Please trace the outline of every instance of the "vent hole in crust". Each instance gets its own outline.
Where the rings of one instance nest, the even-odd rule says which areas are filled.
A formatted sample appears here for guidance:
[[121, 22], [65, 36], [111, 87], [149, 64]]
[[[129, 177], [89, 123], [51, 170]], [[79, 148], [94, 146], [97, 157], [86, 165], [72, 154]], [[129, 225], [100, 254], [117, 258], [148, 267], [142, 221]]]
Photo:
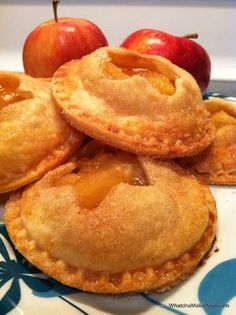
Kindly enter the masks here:
[[0, 109], [10, 104], [17, 102], [24, 101], [22, 100], [33, 98], [33, 96], [31, 92], [22, 90], [19, 90], [20, 80], [16, 77], [8, 75], [2, 75], [4, 76], [0, 76]]
[[161, 73], [157, 68], [156, 64], [150, 60], [146, 58], [134, 55], [120, 55], [110, 52], [109, 55], [110, 61], [104, 65], [106, 73], [110, 78], [118, 80], [122, 80], [127, 79], [132, 76], [137, 75], [144, 77], [150, 84], [162, 94], [169, 95], [173, 95], [176, 89], [174, 80]]
[[111, 148], [101, 145], [94, 141], [92, 141], [84, 146], [84, 147], [77, 162], [77, 169], [72, 173], [66, 175], [57, 180], [56, 185], [71, 185], [75, 186], [80, 206], [83, 208], [91, 209], [97, 207], [100, 203], [107, 195], [111, 189], [121, 183], [125, 183], [136, 186], [144, 186], [148, 184], [145, 174], [140, 163], [135, 155], [126, 152], [113, 150]]

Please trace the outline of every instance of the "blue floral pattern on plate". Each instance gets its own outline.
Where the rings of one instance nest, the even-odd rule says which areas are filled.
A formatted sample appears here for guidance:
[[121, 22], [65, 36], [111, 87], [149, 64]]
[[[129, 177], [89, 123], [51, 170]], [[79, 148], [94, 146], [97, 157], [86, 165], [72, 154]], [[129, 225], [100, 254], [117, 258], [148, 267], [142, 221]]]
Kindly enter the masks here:
[[10, 240], [5, 227], [3, 224], [0, 224], [0, 252], [3, 258], [0, 262], [0, 289], [6, 283], [11, 280], [12, 280], [10, 287], [6, 292], [0, 301], [0, 315], [5, 315], [17, 306], [21, 298], [20, 278], [33, 292], [33, 294], [44, 297], [59, 297], [82, 313], [83, 314], [89, 314], [83, 310], [66, 299], [63, 295], [77, 293], [80, 291], [61, 284], [53, 279], [44, 276], [39, 270], [28, 263], [24, 258], [24, 257], [14, 250], [15, 259], [11, 259], [4, 243], [4, 241], [9, 243], [7, 244], [13, 248], [14, 248]]
[[210, 308], [208, 307], [203, 307], [207, 315], [220, 315], [223, 310], [223, 305], [226, 305], [232, 298], [236, 296], [236, 258], [232, 258], [234, 259], [227, 260], [219, 264], [209, 271], [206, 275], [201, 282], [199, 287], [198, 294], [200, 302], [204, 305], [210, 305], [214, 304], [219, 306]]

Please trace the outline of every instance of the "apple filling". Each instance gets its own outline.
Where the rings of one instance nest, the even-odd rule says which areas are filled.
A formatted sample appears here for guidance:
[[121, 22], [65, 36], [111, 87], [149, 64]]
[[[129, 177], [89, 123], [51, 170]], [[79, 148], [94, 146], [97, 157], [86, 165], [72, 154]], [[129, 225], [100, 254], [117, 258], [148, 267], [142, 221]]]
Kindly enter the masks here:
[[113, 187], [121, 183], [127, 183], [131, 185], [148, 185], [143, 171], [139, 162], [135, 156], [131, 154], [123, 152], [99, 152], [92, 158], [82, 158], [78, 163], [78, 173], [71, 173], [57, 180], [56, 185], [72, 185], [76, 187], [77, 196], [81, 207], [89, 209], [95, 208], [106, 196]]
[[226, 112], [222, 110], [218, 112], [213, 114], [212, 117], [211, 117], [217, 129], [218, 129], [226, 125], [235, 124], [236, 124], [236, 119], [232, 116], [230, 115]]
[[157, 70], [156, 65], [145, 59], [138, 56], [133, 56], [123, 57], [119, 56], [119, 58], [114, 54], [110, 54], [111, 60], [110, 62], [106, 63], [105, 68], [106, 73], [112, 78], [117, 80], [121, 80], [129, 78], [131, 76], [138, 75], [143, 77], [148, 80], [151, 85], [161, 93], [167, 95], [171, 95], [175, 93], [175, 89], [174, 80], [172, 80], [165, 75], [161, 73]]
[[19, 79], [12, 76], [3, 76], [5, 77], [0, 77], [0, 108], [4, 107], [10, 104], [21, 101], [27, 99], [32, 98], [32, 94], [31, 93], [27, 91], [23, 91], [18, 89], [20, 84]]

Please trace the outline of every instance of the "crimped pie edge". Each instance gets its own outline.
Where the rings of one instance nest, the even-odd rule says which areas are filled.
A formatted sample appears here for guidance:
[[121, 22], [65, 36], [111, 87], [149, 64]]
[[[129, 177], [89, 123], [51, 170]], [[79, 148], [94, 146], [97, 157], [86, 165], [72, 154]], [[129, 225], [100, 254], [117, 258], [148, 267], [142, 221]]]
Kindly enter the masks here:
[[[206, 229], [200, 240], [193, 246], [191, 250], [185, 253], [178, 258], [166, 262], [160, 266], [154, 267], [147, 267], [141, 270], [131, 271], [126, 271], [122, 273], [109, 275], [108, 273], [97, 273], [86, 271], [82, 271], [63, 262], [62, 260], [54, 258], [45, 251], [36, 246], [35, 242], [28, 238], [26, 229], [22, 226], [20, 215], [20, 205], [21, 193], [12, 194], [6, 208], [5, 222], [10, 238], [20, 252], [34, 265], [50, 276], [65, 284], [85, 291], [106, 294], [115, 294], [154, 291], [163, 292], [175, 286], [190, 276], [201, 262], [210, 250], [215, 237], [217, 216], [215, 203], [211, 197], [210, 199], [209, 221]], [[207, 195], [209, 194], [207, 187], [202, 185]]]

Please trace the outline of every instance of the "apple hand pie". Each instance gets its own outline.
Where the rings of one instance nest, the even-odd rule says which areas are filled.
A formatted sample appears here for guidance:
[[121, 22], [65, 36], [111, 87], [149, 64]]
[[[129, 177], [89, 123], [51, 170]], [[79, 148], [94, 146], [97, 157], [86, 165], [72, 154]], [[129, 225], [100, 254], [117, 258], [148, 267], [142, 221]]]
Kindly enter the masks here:
[[214, 239], [217, 217], [215, 203], [208, 187], [174, 163], [156, 160], [146, 157], [140, 157], [99, 145], [93, 142], [79, 152], [72, 161], [50, 172], [23, 192], [13, 193], [6, 206], [5, 223], [11, 239], [19, 251], [33, 264], [50, 276], [67, 285], [91, 292], [115, 294], [129, 292], [136, 292], [156, 290], [161, 292], [173, 287], [186, 278], [194, 271], [211, 247]]
[[66, 160], [76, 149], [81, 143], [83, 136], [68, 125], [57, 111], [51, 96], [51, 84], [49, 80], [34, 79], [24, 74], [5, 72], [0, 72], [0, 193], [14, 190], [31, 182], [41, 177], [48, 171], [58, 166]]
[[178, 162], [184, 167], [188, 168], [193, 171], [196, 175], [200, 175], [207, 183], [211, 184], [232, 185], [236, 185], [236, 105], [222, 99], [213, 98], [204, 102], [211, 115], [211, 118], [215, 125], [216, 129], [215, 139], [211, 145], [205, 150], [199, 154], [191, 158], [187, 158], [179, 159]]
[[75, 60], [65, 64], [55, 73], [53, 80], [53, 92], [56, 102], [69, 122], [79, 130], [102, 142], [127, 151], [139, 154], [165, 158], [169, 158], [194, 155], [208, 146], [213, 139], [214, 128], [208, 117], [207, 111], [203, 103], [199, 87], [191, 75], [164, 58], [143, 55], [120, 48], [102, 48], [79, 60]]

